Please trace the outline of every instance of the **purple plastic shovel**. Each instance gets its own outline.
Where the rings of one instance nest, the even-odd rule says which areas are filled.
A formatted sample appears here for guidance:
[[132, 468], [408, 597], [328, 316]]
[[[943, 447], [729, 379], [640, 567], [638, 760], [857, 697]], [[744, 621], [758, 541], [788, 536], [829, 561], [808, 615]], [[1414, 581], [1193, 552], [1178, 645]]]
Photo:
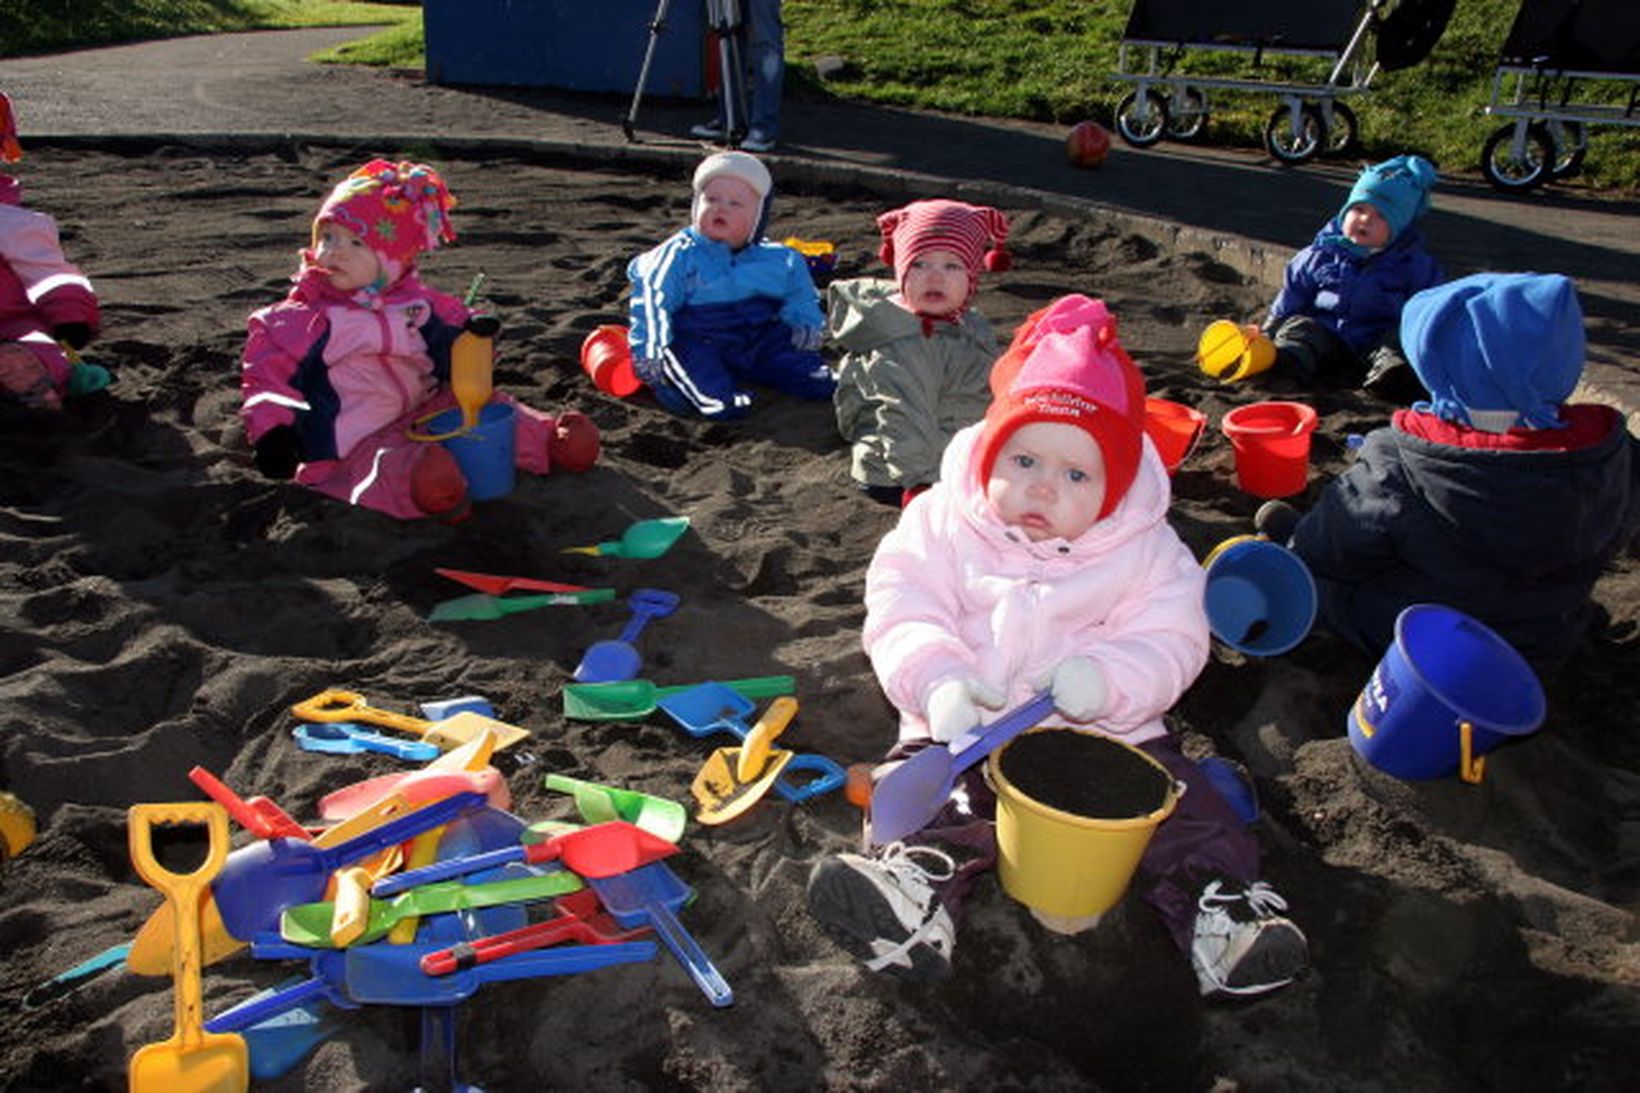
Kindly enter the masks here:
[[945, 803], [959, 774], [1047, 716], [1055, 708], [1051, 692], [1044, 691], [987, 725], [977, 726], [948, 744], [929, 746], [914, 754], [878, 782], [872, 791], [870, 832], [872, 844], [881, 846], [915, 833], [933, 820]]

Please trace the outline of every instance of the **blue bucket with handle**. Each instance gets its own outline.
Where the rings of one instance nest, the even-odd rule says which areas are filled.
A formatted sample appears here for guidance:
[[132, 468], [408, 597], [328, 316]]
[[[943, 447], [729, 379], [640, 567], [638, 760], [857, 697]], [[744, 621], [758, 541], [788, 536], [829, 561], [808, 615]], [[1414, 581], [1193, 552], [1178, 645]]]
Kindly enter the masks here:
[[1546, 716], [1546, 699], [1538, 678], [1520, 653], [1485, 625], [1462, 612], [1437, 604], [1415, 604], [1403, 610], [1396, 620], [1394, 639], [1348, 714], [1348, 734], [1353, 747], [1367, 761], [1384, 772], [1409, 780], [1437, 779], [1457, 773], [1468, 783], [1481, 782], [1485, 754], [1510, 738], [1534, 733]]
[[1265, 657], [1283, 654], [1301, 643], [1312, 627], [1317, 609], [1317, 593], [1313, 578], [1304, 562], [1290, 550], [1259, 536], [1237, 536], [1218, 545], [1203, 562], [1206, 569], [1205, 607], [1212, 633], [1234, 649], [1251, 656]]
[[[477, 424], [469, 431], [440, 441], [455, 458], [467, 482], [469, 500], [484, 501], [503, 497], [512, 491], [515, 483], [515, 411], [513, 405], [494, 401], [482, 407]], [[428, 433], [435, 436], [458, 430], [462, 424], [462, 410], [458, 407], [440, 413], [432, 418], [427, 427]]]

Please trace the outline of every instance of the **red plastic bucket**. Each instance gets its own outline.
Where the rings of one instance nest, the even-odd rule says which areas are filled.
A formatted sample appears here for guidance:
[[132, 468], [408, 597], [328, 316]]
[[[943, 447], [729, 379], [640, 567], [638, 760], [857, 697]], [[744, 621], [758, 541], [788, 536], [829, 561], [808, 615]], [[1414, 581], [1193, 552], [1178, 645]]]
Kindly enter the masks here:
[[1299, 402], [1267, 401], [1239, 407], [1224, 415], [1221, 428], [1233, 446], [1238, 484], [1245, 491], [1260, 498], [1279, 498], [1303, 492], [1307, 483], [1311, 436], [1318, 423], [1318, 415], [1314, 408]]
[[596, 328], [583, 342], [580, 359], [583, 369], [601, 391], [619, 398], [626, 398], [637, 392], [642, 385], [634, 371], [626, 328], [618, 325], [606, 324]]
[[1201, 412], [1181, 403], [1148, 396], [1145, 400], [1145, 431], [1157, 449], [1169, 474], [1173, 473], [1194, 448], [1205, 429], [1206, 417]]

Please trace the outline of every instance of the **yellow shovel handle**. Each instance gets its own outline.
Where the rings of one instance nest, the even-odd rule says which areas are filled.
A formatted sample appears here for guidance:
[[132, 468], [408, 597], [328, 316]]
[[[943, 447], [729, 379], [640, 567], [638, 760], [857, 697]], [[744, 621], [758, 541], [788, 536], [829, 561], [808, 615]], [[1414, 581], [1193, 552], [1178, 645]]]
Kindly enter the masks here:
[[422, 736], [435, 726], [434, 722], [369, 706], [363, 696], [350, 691], [330, 689], [291, 707], [292, 715], [304, 720], [322, 722], [358, 721], [399, 730]]
[[[224, 865], [231, 846], [227, 810], [213, 802], [183, 802], [164, 804], [137, 804], [128, 810], [128, 843], [133, 865], [144, 881], [164, 894], [171, 907], [174, 926], [172, 963], [175, 1003], [175, 1030], [180, 1046], [185, 1049], [201, 1043], [204, 1037], [201, 983], [201, 910], [205, 891]], [[161, 865], [153, 855], [152, 827], [156, 825], [204, 825], [210, 833], [206, 858], [198, 868], [187, 874], [174, 873]]]
[[792, 696], [782, 696], [775, 699], [749, 732], [740, 751], [736, 774], [737, 781], [743, 784], [755, 781], [762, 773], [768, 763], [773, 742], [785, 729], [798, 712], [799, 704]]

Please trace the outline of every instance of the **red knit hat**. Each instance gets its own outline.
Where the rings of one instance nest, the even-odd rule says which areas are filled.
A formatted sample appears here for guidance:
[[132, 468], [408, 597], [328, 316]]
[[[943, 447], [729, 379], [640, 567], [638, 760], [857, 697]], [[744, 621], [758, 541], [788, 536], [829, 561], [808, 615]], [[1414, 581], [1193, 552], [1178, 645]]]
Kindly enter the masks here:
[[1002, 271], [1011, 267], [1011, 257], [1004, 247], [1009, 231], [1008, 219], [998, 210], [945, 199], [934, 199], [915, 202], [879, 216], [877, 221], [883, 240], [880, 250], [881, 261], [892, 267], [903, 293], [907, 271], [918, 256], [934, 249], [949, 249], [961, 258], [969, 272], [968, 295], [972, 297], [980, 270]]
[[985, 483], [1005, 442], [1017, 429], [1034, 422], [1068, 423], [1084, 430], [1100, 448], [1106, 471], [1106, 491], [1098, 518], [1104, 518], [1121, 502], [1136, 476], [1143, 444], [1145, 382], [1116, 337], [1116, 322], [1101, 301], [1072, 294], [1029, 317], [991, 373], [994, 397], [972, 460], [979, 483]]
[[360, 237], [382, 262], [382, 276], [376, 288], [386, 288], [412, 266], [418, 256], [456, 238], [448, 213], [457, 204], [439, 174], [429, 166], [404, 162], [394, 164], [378, 158], [355, 171], [333, 189], [313, 222], [314, 247], [322, 224], [333, 221]]

